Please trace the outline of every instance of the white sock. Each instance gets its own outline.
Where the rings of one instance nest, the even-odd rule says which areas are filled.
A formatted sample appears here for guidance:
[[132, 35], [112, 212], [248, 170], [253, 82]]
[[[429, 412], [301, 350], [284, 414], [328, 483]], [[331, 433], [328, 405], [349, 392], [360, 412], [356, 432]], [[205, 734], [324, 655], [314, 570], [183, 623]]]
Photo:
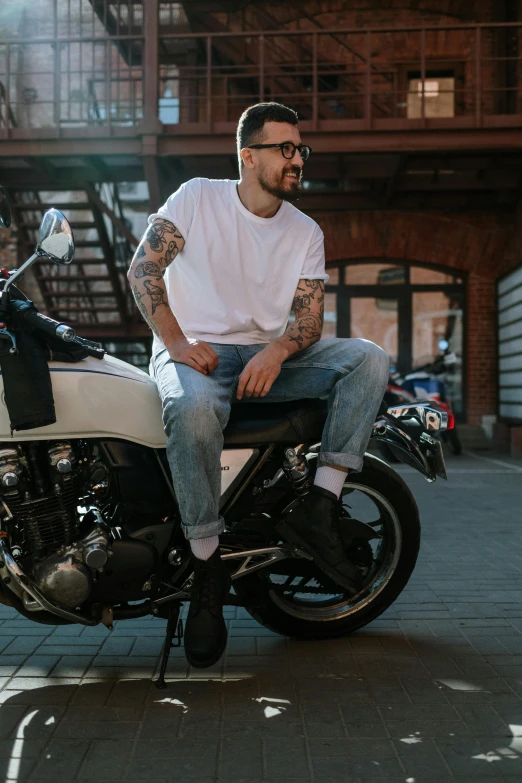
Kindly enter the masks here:
[[198, 539], [190, 539], [190, 545], [193, 555], [200, 560], [208, 560], [216, 550], [219, 544], [219, 535]]
[[314, 485], [334, 493], [338, 499], [340, 496], [346, 479], [347, 473], [329, 466], [321, 466], [317, 468], [314, 483]]

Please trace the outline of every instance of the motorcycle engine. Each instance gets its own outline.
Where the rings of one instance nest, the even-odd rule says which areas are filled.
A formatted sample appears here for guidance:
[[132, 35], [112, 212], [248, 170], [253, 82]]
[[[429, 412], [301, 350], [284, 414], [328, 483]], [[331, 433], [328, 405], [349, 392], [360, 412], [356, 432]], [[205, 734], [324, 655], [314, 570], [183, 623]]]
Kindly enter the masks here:
[[24, 444], [14, 447], [10, 444], [0, 444], [0, 501], [12, 522], [8, 525], [12, 552], [20, 560], [39, 588], [49, 599], [66, 608], [76, 608], [86, 600], [92, 589], [93, 573], [104, 567], [108, 559], [109, 543], [107, 534], [92, 511], [87, 533], [82, 536], [80, 528], [81, 517], [77, 512], [79, 497], [86, 494], [107, 472], [104, 465], [93, 459], [80, 444], [63, 441]]

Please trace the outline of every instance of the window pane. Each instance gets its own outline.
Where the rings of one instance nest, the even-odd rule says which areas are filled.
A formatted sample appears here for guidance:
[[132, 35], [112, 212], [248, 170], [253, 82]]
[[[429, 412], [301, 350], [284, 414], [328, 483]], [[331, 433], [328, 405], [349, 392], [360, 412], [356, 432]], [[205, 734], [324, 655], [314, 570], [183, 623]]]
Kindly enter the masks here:
[[365, 285], [404, 284], [406, 281], [406, 271], [403, 266], [399, 266], [387, 264], [358, 264], [354, 265], [348, 265], [345, 269], [345, 283], [348, 285]]
[[322, 333], [322, 337], [337, 337], [337, 294], [333, 293], [326, 293], [325, 296], [324, 319], [324, 324]]
[[[438, 78], [434, 77], [424, 80], [424, 116], [428, 118], [451, 117], [455, 116], [455, 77]], [[420, 118], [422, 114], [422, 103], [423, 83], [422, 79], [409, 79], [407, 110], [407, 118]]]
[[391, 364], [396, 364], [398, 357], [398, 313], [397, 300], [386, 300], [387, 308], [381, 307], [384, 300], [371, 297], [353, 297], [351, 301], [351, 337], [359, 337], [370, 340], [383, 348], [389, 354]]
[[327, 282], [328, 285], [339, 285], [339, 267], [326, 267], [326, 271], [329, 276], [329, 280]]
[[447, 353], [452, 353], [455, 359], [444, 376], [439, 376], [441, 380], [446, 380], [447, 391], [454, 413], [461, 414], [463, 410], [462, 370], [463, 330], [462, 304], [460, 296], [450, 297], [441, 292], [420, 292], [413, 295], [413, 370], [432, 362], [442, 352], [438, 345], [441, 340], [445, 340], [450, 344]]
[[448, 284], [461, 283], [462, 279], [452, 274], [418, 266], [412, 266], [410, 269], [410, 280], [412, 284], [424, 285], [429, 284]]

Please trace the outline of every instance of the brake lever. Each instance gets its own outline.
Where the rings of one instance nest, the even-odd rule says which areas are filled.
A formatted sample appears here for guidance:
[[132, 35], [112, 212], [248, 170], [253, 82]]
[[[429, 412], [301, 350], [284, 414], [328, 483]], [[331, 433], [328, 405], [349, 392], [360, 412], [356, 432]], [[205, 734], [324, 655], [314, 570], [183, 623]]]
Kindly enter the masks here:
[[4, 327], [0, 328], [0, 338], [10, 340], [11, 342], [10, 354], [14, 354], [18, 352], [17, 349], [17, 343], [16, 336], [11, 332]]

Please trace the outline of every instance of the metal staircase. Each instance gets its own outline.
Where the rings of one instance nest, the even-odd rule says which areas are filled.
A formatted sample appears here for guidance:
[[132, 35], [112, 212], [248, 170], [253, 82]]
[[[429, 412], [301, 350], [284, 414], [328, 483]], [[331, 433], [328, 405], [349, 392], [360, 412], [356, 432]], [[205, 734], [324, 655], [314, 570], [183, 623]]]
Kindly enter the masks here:
[[19, 264], [31, 254], [35, 245], [42, 216], [47, 209], [54, 206], [65, 214], [73, 230], [76, 250], [73, 262], [67, 267], [41, 260], [31, 267], [38, 290], [31, 294], [41, 310], [57, 320], [67, 322], [80, 334], [100, 341], [113, 353], [123, 359], [144, 366], [148, 363], [151, 339], [147, 336], [127, 285], [126, 273], [135, 248], [138, 243], [125, 220], [117, 185], [110, 183], [96, 186], [88, 184], [81, 190], [14, 191], [9, 194], [18, 234]]

